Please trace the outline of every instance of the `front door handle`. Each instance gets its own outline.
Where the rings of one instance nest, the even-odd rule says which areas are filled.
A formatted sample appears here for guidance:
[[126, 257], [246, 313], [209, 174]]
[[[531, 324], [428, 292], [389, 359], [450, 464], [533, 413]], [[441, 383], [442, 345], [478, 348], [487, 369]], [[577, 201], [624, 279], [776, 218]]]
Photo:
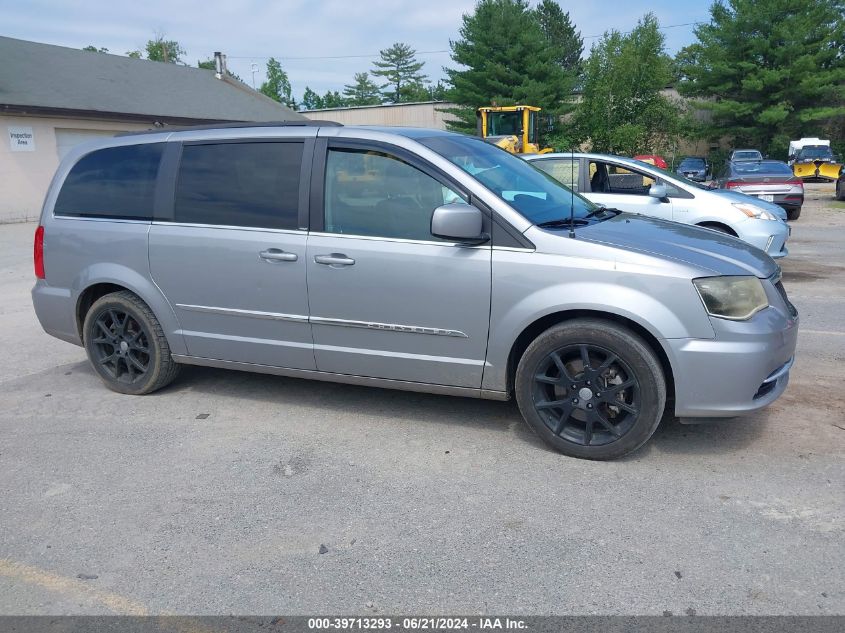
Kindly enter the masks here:
[[259, 253], [259, 257], [265, 261], [274, 262], [278, 261], [287, 262], [292, 262], [297, 261], [298, 257], [295, 253], [286, 252], [280, 249], [274, 248], [270, 248]]
[[355, 260], [346, 256], [345, 254], [337, 253], [332, 253], [328, 255], [318, 255], [314, 257], [315, 263], [335, 267], [340, 267], [355, 265]]

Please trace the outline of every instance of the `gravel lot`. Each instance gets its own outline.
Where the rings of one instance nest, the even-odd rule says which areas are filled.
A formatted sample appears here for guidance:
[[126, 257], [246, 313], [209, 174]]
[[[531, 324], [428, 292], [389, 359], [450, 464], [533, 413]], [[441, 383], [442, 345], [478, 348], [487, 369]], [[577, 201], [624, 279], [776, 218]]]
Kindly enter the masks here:
[[43, 334], [31, 308], [31, 224], [0, 226], [0, 577], [0, 614], [137, 613], [313, 613], [718, 614], [845, 614], [845, 248], [845, 208], [834, 208], [831, 185], [814, 185], [793, 234], [783, 280], [802, 317], [798, 356], [789, 390], [772, 408], [752, 416], [705, 426], [663, 425], [646, 448], [620, 462], [594, 463], [565, 458], [546, 449], [524, 425], [514, 404], [405, 393], [189, 367], [175, 385], [148, 398], [124, 396], [107, 391], [89, 368], [83, 350]]

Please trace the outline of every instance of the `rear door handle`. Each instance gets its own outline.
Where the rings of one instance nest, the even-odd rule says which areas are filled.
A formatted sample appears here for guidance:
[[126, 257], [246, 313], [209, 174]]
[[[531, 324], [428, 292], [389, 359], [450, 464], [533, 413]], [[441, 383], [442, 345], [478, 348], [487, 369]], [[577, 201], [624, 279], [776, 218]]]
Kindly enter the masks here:
[[259, 253], [259, 257], [265, 261], [274, 262], [280, 261], [281, 262], [292, 262], [297, 261], [298, 257], [295, 253], [286, 252], [280, 249], [274, 248], [270, 248]]
[[318, 255], [314, 257], [315, 263], [335, 267], [340, 267], [355, 265], [355, 260], [346, 256], [345, 254], [337, 253], [332, 253], [328, 255]]

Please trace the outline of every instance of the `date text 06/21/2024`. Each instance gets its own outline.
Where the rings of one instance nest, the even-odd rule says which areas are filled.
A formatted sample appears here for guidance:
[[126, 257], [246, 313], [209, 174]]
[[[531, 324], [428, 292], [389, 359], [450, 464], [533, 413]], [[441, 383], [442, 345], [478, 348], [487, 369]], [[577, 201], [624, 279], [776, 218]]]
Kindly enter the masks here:
[[459, 617], [405, 617], [400, 620], [387, 617], [318, 617], [308, 619], [308, 629], [315, 630], [386, 630], [395, 628], [401, 630], [467, 630], [471, 629], [484, 630], [526, 630], [526, 624], [525, 620], [493, 617], [479, 617], [475, 618]]

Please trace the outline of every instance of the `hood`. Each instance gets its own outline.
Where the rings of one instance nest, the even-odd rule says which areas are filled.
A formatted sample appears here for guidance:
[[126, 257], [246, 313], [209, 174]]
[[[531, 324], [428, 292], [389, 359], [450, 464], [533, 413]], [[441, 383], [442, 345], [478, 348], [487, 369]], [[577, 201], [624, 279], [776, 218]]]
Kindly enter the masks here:
[[753, 204], [773, 214], [774, 216], [786, 221], [787, 217], [786, 211], [781, 207], [773, 203], [767, 202], [754, 196], [726, 189], [715, 189], [707, 191], [732, 203], [735, 202]]
[[634, 214], [622, 213], [613, 218], [587, 226], [575, 228], [578, 238], [642, 253], [683, 262], [697, 268], [709, 270], [718, 275], [752, 275], [765, 279], [777, 271], [778, 266], [766, 253], [737, 238], [708, 229]]

